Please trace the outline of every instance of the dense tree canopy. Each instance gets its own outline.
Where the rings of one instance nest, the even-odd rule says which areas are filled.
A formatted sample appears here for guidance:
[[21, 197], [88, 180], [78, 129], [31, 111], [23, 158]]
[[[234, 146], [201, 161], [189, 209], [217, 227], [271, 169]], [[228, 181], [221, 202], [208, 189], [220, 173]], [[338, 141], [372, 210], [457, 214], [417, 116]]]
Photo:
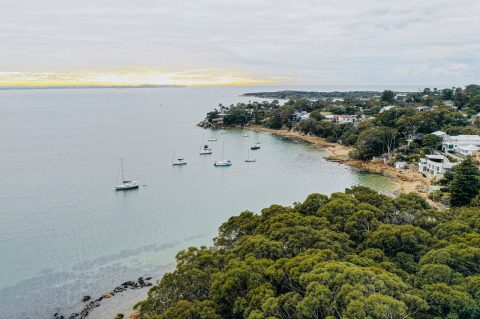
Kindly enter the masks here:
[[478, 162], [474, 160], [471, 155], [459, 164], [454, 167], [453, 172], [453, 178], [449, 185], [451, 196], [451, 206], [461, 206], [468, 205], [474, 197], [480, 194], [480, 171], [478, 167]]
[[356, 186], [343, 193], [334, 193], [330, 197], [313, 193], [302, 203], [296, 203], [294, 207], [274, 205], [264, 209], [258, 215], [248, 211], [230, 219], [221, 226], [213, 247], [190, 248], [177, 254], [177, 267], [174, 272], [166, 274], [159, 283], [150, 290], [147, 299], [138, 305], [142, 319], [238, 319], [242, 318], [255, 319], [361, 319], [450, 318], [468, 319], [480, 318], [480, 208], [464, 208], [443, 212], [433, 209], [416, 194], [401, 195], [397, 198], [390, 198], [364, 187]]

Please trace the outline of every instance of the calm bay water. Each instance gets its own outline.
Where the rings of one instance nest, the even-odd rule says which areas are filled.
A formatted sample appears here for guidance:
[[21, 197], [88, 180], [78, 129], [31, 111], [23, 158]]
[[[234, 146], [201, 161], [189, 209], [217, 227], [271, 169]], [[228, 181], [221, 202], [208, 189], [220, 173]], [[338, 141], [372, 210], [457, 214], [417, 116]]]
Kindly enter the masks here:
[[[362, 184], [387, 192], [392, 191], [395, 185], [385, 177], [360, 173], [348, 167], [323, 160], [326, 153], [311, 146], [263, 133], [250, 132], [246, 139], [239, 130], [221, 131], [204, 130], [195, 126], [207, 112], [220, 103], [227, 104], [249, 100], [238, 95], [259, 88], [220, 88], [31, 90], [0, 91], [0, 175], [2, 179], [0, 186], [0, 318], [50, 318], [57, 310], [65, 314], [81, 310], [80, 298], [84, 295], [98, 296], [123, 282], [144, 275], [158, 276], [172, 268], [176, 252], [189, 246], [210, 245], [219, 225], [231, 216], [248, 209], [255, 211], [274, 203], [289, 205], [313, 192], [329, 194], [355, 184]], [[104, 303], [102, 307], [91, 313], [91, 318], [112, 318], [119, 308], [129, 306], [145, 294], [144, 290], [128, 292]], [[121, 193], [112, 191], [123, 155], [127, 176], [147, 185], [135, 191]], [[198, 150], [203, 137], [218, 137], [213, 155], [199, 156]], [[225, 158], [232, 160], [233, 167], [215, 168], [212, 163], [219, 158], [223, 141]], [[257, 141], [261, 141], [261, 149], [250, 154], [258, 159], [256, 163], [245, 163], [248, 147]], [[183, 167], [172, 167], [171, 160], [175, 149], [189, 164]]]

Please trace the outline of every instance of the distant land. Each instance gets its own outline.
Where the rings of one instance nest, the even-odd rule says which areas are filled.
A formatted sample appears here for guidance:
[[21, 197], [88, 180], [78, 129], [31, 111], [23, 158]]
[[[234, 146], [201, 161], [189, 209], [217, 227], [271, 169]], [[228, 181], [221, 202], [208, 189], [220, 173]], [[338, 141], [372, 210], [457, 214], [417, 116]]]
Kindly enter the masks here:
[[242, 95], [246, 96], [250, 96], [262, 98], [283, 99], [301, 99], [303, 98], [310, 99], [341, 98], [369, 98], [383, 94], [379, 91], [337, 91], [329, 92], [307, 91], [302, 91], [284, 90], [282, 91], [266, 92], [246, 93]]
[[118, 85], [112, 86], [90, 85], [81, 85], [79, 86], [0, 86], [0, 90], [22, 90], [27, 89], [25, 90], [32, 89], [95, 89], [114, 88], [118, 89], [137, 88], [178, 88], [187, 87], [184, 85], [121, 85], [123, 86]]

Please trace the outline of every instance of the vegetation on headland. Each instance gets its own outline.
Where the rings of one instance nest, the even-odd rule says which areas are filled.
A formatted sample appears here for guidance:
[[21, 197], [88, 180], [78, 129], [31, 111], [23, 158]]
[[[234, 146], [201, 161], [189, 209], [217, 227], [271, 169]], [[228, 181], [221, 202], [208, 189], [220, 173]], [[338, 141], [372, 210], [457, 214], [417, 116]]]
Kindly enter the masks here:
[[191, 318], [199, 319], [244, 318], [253, 319], [270, 318], [293, 319], [322, 318], [337, 319], [470, 318], [480, 318], [480, 209], [473, 207], [456, 208], [448, 211], [433, 210], [418, 194], [403, 194], [396, 198], [390, 198], [365, 187], [355, 186], [343, 193], [334, 193], [329, 197], [319, 194], [312, 194], [302, 203], [297, 203], [292, 207], [273, 205], [262, 210], [259, 215], [246, 211], [230, 219], [222, 225], [212, 247], [190, 248], [177, 254], [177, 270], [165, 275], [159, 283], [151, 289], [146, 300], [137, 305], [142, 319]]
[[376, 91], [352, 91], [344, 92], [340, 91], [328, 92], [306, 91], [301, 91], [283, 90], [285, 91], [267, 92], [245, 93], [244, 96], [251, 96], [263, 98], [278, 99], [316, 99], [339, 98], [369, 98], [382, 94]]
[[[273, 129], [287, 128], [320, 137], [332, 142], [353, 146], [356, 150], [350, 157], [364, 160], [387, 153], [394, 155], [396, 159], [417, 160], [432, 149], [440, 147], [438, 136], [431, 135], [434, 131], [442, 130], [451, 135], [462, 134], [480, 134], [480, 119], [474, 115], [480, 112], [480, 85], [470, 85], [464, 88], [433, 90], [427, 88], [422, 92], [397, 93], [387, 90], [383, 92], [363, 92], [367, 97], [361, 96], [362, 92], [328, 92], [301, 92], [287, 91], [259, 93], [248, 93], [248, 95], [273, 98], [282, 97], [295, 98], [289, 100], [282, 105], [276, 100], [269, 102], [251, 102], [228, 106], [219, 105], [219, 108], [206, 114], [209, 121], [222, 116], [222, 126], [242, 126], [251, 123], [260, 124]], [[350, 121], [327, 120], [326, 115], [352, 115]], [[299, 112], [309, 112], [309, 118], [301, 121], [294, 115]], [[341, 98], [332, 99], [333, 96]]]
[[[449, 135], [480, 135], [480, 85], [469, 85], [464, 88], [447, 88], [442, 90], [425, 88], [422, 92], [395, 92], [388, 90], [381, 92], [316, 92], [288, 91], [253, 93], [246, 95], [267, 98], [291, 98], [282, 104], [277, 100], [258, 102], [240, 103], [236, 105], [224, 106], [220, 104], [218, 108], [207, 114], [206, 125], [221, 127], [244, 126], [254, 124], [275, 130], [285, 129], [325, 139], [329, 142], [341, 144], [352, 148], [349, 158], [364, 161], [380, 157], [391, 165], [398, 161], [415, 164], [426, 155], [440, 151], [443, 140], [438, 131], [442, 131]], [[440, 190], [434, 191], [430, 198], [447, 204], [451, 196], [449, 184], [452, 180], [445, 178], [437, 182], [442, 186]], [[452, 162], [458, 162], [458, 158], [447, 153], [446, 157]]]

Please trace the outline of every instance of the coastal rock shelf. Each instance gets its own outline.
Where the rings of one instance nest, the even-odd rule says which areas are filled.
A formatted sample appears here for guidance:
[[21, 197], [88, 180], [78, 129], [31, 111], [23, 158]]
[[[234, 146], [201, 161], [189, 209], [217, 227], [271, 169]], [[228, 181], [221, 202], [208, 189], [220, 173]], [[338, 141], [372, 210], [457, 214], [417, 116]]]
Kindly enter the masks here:
[[152, 282], [148, 282], [153, 278], [149, 277], [144, 278], [140, 276], [137, 281], [127, 281], [116, 287], [113, 290], [106, 293], [94, 300], [89, 295], [83, 296], [81, 300], [85, 303], [88, 302], [83, 308], [81, 312], [77, 313], [72, 313], [67, 317], [56, 312], [53, 316], [54, 319], [83, 319], [87, 318], [91, 311], [92, 311], [96, 308], [101, 306], [101, 302], [106, 299], [112, 298], [117, 294], [129, 290], [133, 290], [140, 289], [152, 286]]

